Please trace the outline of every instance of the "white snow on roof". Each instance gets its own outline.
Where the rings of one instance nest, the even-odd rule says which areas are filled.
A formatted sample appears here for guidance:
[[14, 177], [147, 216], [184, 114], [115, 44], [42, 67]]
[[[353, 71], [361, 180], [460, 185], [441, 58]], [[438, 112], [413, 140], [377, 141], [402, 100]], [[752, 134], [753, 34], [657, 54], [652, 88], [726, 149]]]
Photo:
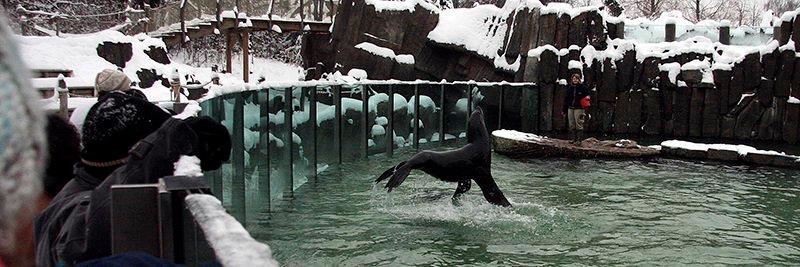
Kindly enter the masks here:
[[380, 12], [387, 11], [403, 11], [414, 12], [417, 6], [421, 7], [432, 12], [436, 13], [440, 12], [440, 9], [434, 5], [423, 0], [410, 0], [394, 1], [372, 0], [365, 0], [365, 4], [371, 5], [375, 7], [376, 11]]

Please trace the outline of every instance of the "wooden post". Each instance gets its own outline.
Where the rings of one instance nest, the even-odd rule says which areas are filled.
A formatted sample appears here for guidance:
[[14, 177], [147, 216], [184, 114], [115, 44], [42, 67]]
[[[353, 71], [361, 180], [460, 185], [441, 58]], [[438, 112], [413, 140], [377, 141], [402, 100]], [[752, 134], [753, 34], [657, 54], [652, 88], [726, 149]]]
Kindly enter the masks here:
[[665, 26], [665, 42], [674, 42], [676, 38], [676, 25], [673, 21], [672, 23], [667, 23]]
[[59, 75], [58, 80], [58, 85], [56, 90], [58, 95], [60, 106], [59, 104], [59, 108], [58, 115], [67, 120], [69, 120], [69, 113], [68, 106], [69, 92], [63, 75]]
[[216, 12], [215, 16], [216, 20], [216, 27], [217, 31], [222, 31], [222, 19], [221, 15], [222, 9], [221, 4], [222, 0], [218, 0], [217, 2], [216, 0]]
[[149, 4], [145, 3], [144, 3], [143, 7], [145, 18], [146, 18], [143, 24], [143, 32], [147, 33], [148, 32], [150, 31], [150, 20], [151, 8]]
[[731, 40], [730, 31], [730, 25], [723, 25], [719, 27], [719, 42], [722, 44], [726, 45], [730, 45]]
[[180, 7], [179, 11], [179, 15], [181, 31], [181, 39], [180, 44], [184, 45], [186, 41], [186, 34], [185, 15], [185, 1], [182, 1]]
[[304, 11], [304, 2], [303, 0], [299, 0], [300, 2], [300, 27], [301, 33], [304, 32], [305, 32]]
[[225, 36], [226, 34], [226, 47], [225, 51], [226, 61], [226, 73], [231, 73], [232, 71], [232, 49], [235, 41], [234, 37], [234, 33], [230, 31], [226, 31]]
[[243, 70], [242, 68], [243, 74], [243, 79], [245, 83], [249, 82], [249, 53], [250, 55], [249, 46], [249, 30], [245, 30], [241, 32], [241, 36], [242, 56], [243, 56], [242, 60]]

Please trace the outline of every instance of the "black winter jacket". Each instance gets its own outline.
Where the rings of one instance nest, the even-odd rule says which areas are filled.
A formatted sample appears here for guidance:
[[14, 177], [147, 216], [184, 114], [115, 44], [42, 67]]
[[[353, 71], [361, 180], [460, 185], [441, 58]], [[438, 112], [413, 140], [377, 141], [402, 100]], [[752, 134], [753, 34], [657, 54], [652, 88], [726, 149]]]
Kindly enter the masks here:
[[198, 137], [186, 123], [177, 119], [169, 119], [156, 131], [138, 143], [130, 150], [128, 162], [114, 171], [95, 188], [84, 191], [85, 187], [76, 187], [68, 201], [62, 205], [51, 205], [37, 221], [37, 235], [40, 239], [37, 243], [37, 266], [51, 266], [60, 262], [72, 265], [78, 262], [99, 258], [111, 255], [111, 229], [110, 206], [111, 186], [122, 184], [140, 184], [157, 183], [157, 179], [174, 174], [174, 164], [181, 155], [195, 155], [198, 141]]
[[564, 104], [562, 110], [565, 114], [569, 108], [578, 109], [583, 109], [580, 103], [581, 99], [590, 94], [586, 86], [582, 84], [576, 85], [571, 85], [567, 87], [567, 92], [564, 100]]

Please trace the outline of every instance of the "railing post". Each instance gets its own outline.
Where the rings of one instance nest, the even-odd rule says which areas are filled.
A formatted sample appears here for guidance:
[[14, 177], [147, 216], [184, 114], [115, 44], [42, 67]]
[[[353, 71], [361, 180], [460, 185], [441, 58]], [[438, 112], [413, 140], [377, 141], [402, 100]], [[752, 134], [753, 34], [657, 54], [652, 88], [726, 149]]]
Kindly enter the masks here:
[[469, 133], [468, 132], [469, 126], [469, 122], [472, 111], [472, 105], [473, 100], [472, 87], [471, 83], [467, 82], [467, 111], [465, 125], [465, 134]]
[[293, 134], [293, 125], [292, 114], [293, 116], [292, 95], [293, 87], [288, 87], [284, 89], [284, 123], [286, 138], [285, 137], [286, 157], [288, 159], [287, 174], [288, 182], [285, 184], [286, 186], [283, 191], [283, 195], [285, 199], [292, 198], [293, 196], [293, 165], [294, 161], [293, 156], [294, 149]]
[[369, 103], [368, 90], [368, 85], [364, 84], [366, 85], [361, 85], [362, 103], [362, 109], [361, 124], [363, 137], [362, 140], [362, 146], [363, 158], [367, 159], [369, 155], [369, 142], [368, 142], [370, 135], [371, 129], [368, 128], [369, 124], [368, 120], [369, 116]]
[[245, 188], [244, 165], [245, 167], [244, 158], [244, 100], [241, 92], [234, 95], [233, 121], [232, 138], [232, 165], [233, 169], [232, 186], [232, 202], [234, 215], [242, 224], [246, 224]]
[[394, 123], [393, 125], [394, 119], [394, 90], [392, 85], [390, 84], [388, 88], [388, 102], [387, 107], [388, 111], [387, 114], [387, 118], [388, 122], [386, 130], [387, 145], [386, 152], [387, 156], [391, 157], [393, 155], [394, 145]]
[[313, 149], [310, 163], [312, 168], [312, 175], [316, 180], [317, 176], [318, 148], [317, 135], [318, 128], [317, 119], [317, 87], [313, 86], [309, 91], [309, 119], [312, 126], [311, 131], [312, 142], [311, 142]]
[[674, 42], [676, 39], [676, 24], [673, 22], [668, 22], [665, 26], [665, 42]]
[[439, 140], [440, 146], [444, 146], [444, 143], [446, 139], [445, 136], [445, 121], [444, 123], [445, 115], [445, 84], [441, 82], [439, 93], [439, 101], [440, 105], [439, 116]]
[[243, 80], [247, 84], [249, 81], [249, 58], [250, 52], [249, 31], [245, 28], [241, 33], [242, 56], [242, 62], [243, 70], [242, 68]]
[[58, 85], [56, 90], [58, 94], [59, 102], [59, 108], [58, 115], [68, 121], [69, 119], [69, 107], [68, 109], [69, 92], [68, 88], [66, 84], [64, 76], [61, 74], [59, 74], [58, 79]]
[[258, 188], [261, 201], [266, 208], [267, 213], [271, 210], [271, 180], [270, 155], [271, 151], [269, 137], [269, 87], [256, 92], [256, 95], [259, 106], [259, 118], [265, 118], [268, 120], [264, 125], [263, 120], [260, 119], [258, 128], [260, 140], [266, 140], [266, 144], [258, 144], [264, 146], [263, 151], [260, 148], [258, 153], [263, 157], [257, 164], [259, 164], [259, 173]]
[[496, 130], [504, 129], [502, 127], [502, 125], [503, 104], [504, 104], [505, 85], [497, 85], [495, 86], [499, 86], [499, 91], [498, 114], [498, 121]]
[[419, 84], [415, 83], [414, 88], [414, 103], [413, 110], [414, 108], [413, 125], [413, 145], [415, 149], [415, 150], [419, 150], [419, 114], [419, 103], [420, 99], [419, 94]]
[[334, 147], [336, 151], [337, 159], [337, 163], [340, 164], [342, 163], [342, 140], [341, 136], [342, 124], [342, 118], [341, 113], [342, 109], [341, 104], [341, 85], [335, 85], [330, 88], [333, 92], [334, 118]]

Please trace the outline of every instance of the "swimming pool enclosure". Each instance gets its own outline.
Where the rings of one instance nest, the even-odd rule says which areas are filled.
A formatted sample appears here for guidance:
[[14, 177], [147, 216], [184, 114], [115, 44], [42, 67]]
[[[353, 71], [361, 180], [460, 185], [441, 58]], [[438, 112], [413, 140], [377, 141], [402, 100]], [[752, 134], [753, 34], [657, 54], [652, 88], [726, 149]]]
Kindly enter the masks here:
[[220, 198], [233, 216], [243, 223], [250, 219], [263, 217], [255, 214], [269, 212], [276, 200], [291, 198], [298, 187], [311, 179], [316, 179], [316, 174], [340, 163], [365, 159], [370, 155], [383, 154], [390, 156], [398, 149], [416, 149], [445, 145], [455, 145], [465, 142], [468, 116], [477, 106], [483, 109], [488, 130], [502, 129], [514, 129], [532, 132], [537, 132], [540, 112], [553, 112], [546, 110], [539, 111], [539, 89], [535, 84], [515, 83], [487, 83], [465, 82], [448, 83], [410, 82], [383, 82], [348, 84], [310, 84], [302, 82], [291, 86], [270, 86], [254, 90], [226, 93], [201, 102], [201, 115], [208, 115], [224, 124], [231, 134], [232, 148], [231, 160], [218, 170], [205, 173], [213, 193]]

